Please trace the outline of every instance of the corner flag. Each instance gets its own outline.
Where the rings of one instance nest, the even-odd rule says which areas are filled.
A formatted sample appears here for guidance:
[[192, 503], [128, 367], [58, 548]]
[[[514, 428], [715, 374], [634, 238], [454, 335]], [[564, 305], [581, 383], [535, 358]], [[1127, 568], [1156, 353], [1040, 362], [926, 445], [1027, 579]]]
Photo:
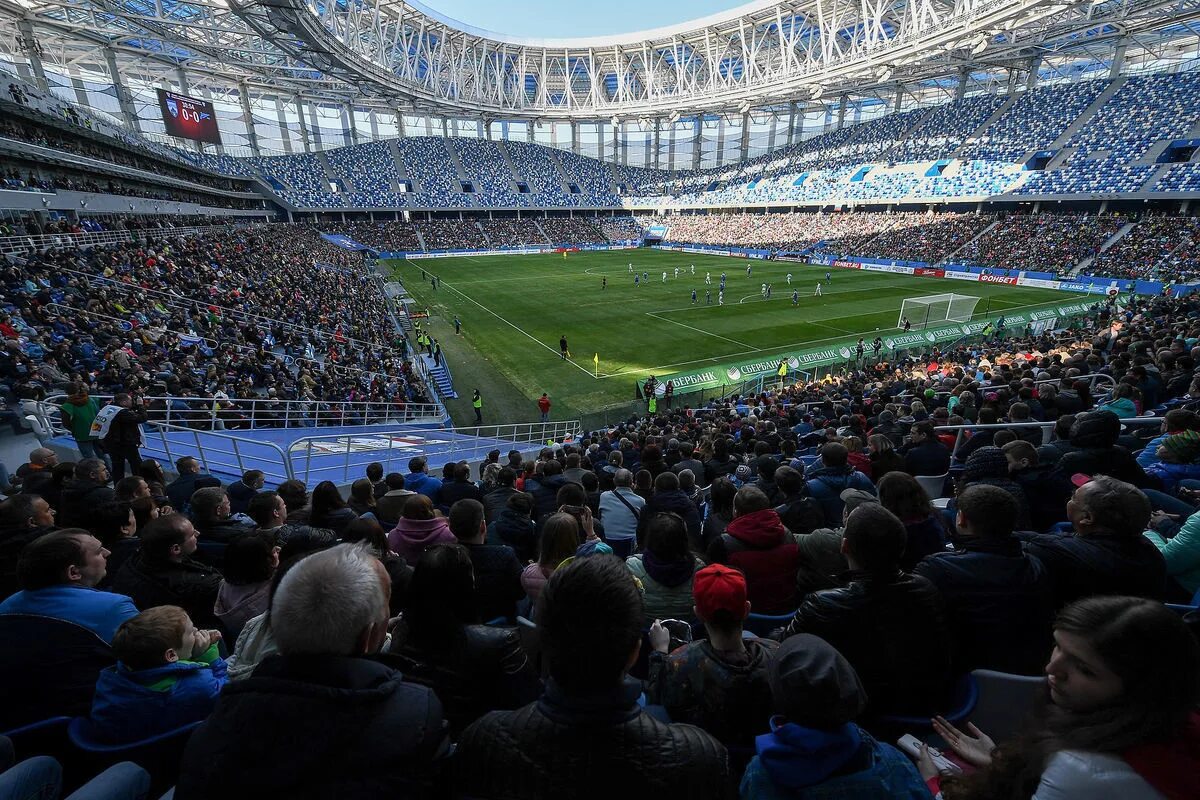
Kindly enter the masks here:
[[593, 361], [595, 366], [595, 370], [598, 375], [598, 370], [599, 362], [598, 353], [595, 353], [594, 356]]

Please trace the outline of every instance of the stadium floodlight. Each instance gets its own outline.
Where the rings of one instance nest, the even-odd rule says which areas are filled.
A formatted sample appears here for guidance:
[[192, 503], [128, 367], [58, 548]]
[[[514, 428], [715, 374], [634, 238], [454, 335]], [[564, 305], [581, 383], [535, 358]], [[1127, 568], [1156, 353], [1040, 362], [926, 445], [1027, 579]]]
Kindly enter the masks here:
[[893, 67], [889, 65], [885, 65], [880, 68], [876, 74], [877, 81], [881, 83], [889, 80], [894, 73]]
[[668, 123], [673, 124], [677, 122], [680, 118], [680, 113], [676, 110], [672, 111], [668, 118]]
[[920, 330], [936, 324], [948, 322], [969, 322], [979, 301], [979, 297], [947, 293], [911, 298], [905, 298], [902, 302], [900, 313], [896, 327], [903, 328], [907, 319], [912, 329]]
[[752, 105], [750, 101], [746, 101], [740, 106], [738, 110], [739, 114], [744, 115], [748, 114], [750, 112]]
[[812, 87], [811, 92], [810, 100], [814, 100], [813, 101], [821, 99], [825, 91], [824, 87], [820, 85], [816, 85]]
[[989, 37], [985, 34], [981, 34], [975, 42], [971, 50], [971, 55], [975, 56], [984, 52], [987, 48], [990, 42]]

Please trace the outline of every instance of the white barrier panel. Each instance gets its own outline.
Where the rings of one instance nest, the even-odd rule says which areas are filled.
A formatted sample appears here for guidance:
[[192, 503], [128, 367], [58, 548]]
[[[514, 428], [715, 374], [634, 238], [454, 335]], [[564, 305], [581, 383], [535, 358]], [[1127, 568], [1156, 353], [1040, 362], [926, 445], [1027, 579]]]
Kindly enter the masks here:
[[885, 272], [899, 274], [914, 275], [914, 268], [905, 266], [877, 264], [862, 264], [861, 269], [874, 272]]
[[944, 277], [948, 279], [976, 282], [978, 281], [978, 273], [964, 272], [952, 270], [945, 270]]
[[1033, 278], [1021, 277], [1017, 279], [1017, 286], [1026, 286], [1031, 287], [1057, 290], [1061, 288], [1061, 282], [1056, 280], [1037, 279]]

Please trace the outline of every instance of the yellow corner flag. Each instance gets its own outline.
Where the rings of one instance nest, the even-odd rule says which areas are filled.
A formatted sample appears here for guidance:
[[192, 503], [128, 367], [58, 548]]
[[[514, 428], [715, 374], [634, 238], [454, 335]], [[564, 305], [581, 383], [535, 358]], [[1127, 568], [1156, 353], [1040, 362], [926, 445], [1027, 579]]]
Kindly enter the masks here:
[[595, 367], [596, 374], [598, 375], [598, 370], [599, 362], [598, 353], [595, 353], [593, 360]]

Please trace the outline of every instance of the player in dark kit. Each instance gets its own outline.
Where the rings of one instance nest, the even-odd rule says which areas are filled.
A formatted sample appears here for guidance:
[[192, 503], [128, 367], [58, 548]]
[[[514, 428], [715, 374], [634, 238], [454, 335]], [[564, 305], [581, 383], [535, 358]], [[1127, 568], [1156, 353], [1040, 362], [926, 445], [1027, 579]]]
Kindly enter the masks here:
[[560, 347], [561, 357], [564, 361], [568, 358], [570, 354], [566, 337], [562, 336], [559, 343]]

